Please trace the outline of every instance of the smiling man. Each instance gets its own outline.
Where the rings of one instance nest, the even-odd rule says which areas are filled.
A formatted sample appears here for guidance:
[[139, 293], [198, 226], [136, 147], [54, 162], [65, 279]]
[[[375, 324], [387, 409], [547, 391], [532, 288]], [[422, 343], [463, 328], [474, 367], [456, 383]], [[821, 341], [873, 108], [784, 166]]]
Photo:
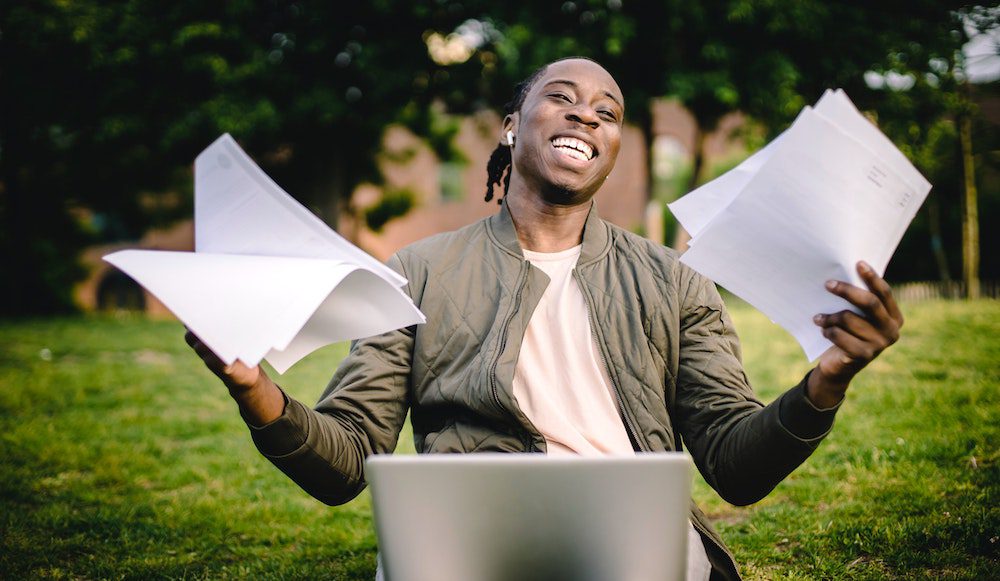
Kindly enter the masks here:
[[[401, 250], [389, 263], [409, 280], [408, 293], [427, 316], [427, 323], [355, 342], [314, 409], [288, 397], [257, 367], [225, 366], [190, 332], [186, 339], [230, 389], [261, 453], [316, 498], [330, 504], [345, 503], [364, 489], [363, 463], [368, 454], [392, 452], [409, 410], [417, 452], [538, 452], [552, 454], [608, 455], [688, 449], [705, 480], [725, 499], [740, 506], [760, 500], [809, 455], [832, 427], [834, 413], [852, 377], [898, 337], [902, 318], [887, 284], [862, 262], [858, 267], [868, 290], [831, 280], [828, 289], [859, 307], [866, 316], [845, 312], [816, 317], [834, 345], [804, 379], [766, 407], [755, 397], [742, 368], [738, 339], [714, 284], [681, 264], [676, 253], [600, 220], [591, 201], [613, 168], [620, 146], [625, 104], [619, 86], [605, 69], [588, 59], [559, 60], [539, 70], [516, 88], [488, 166], [487, 202], [498, 184], [505, 191], [498, 214], [458, 231], [435, 236]], [[688, 579], [737, 579], [738, 567], [702, 512], [692, 507]]]

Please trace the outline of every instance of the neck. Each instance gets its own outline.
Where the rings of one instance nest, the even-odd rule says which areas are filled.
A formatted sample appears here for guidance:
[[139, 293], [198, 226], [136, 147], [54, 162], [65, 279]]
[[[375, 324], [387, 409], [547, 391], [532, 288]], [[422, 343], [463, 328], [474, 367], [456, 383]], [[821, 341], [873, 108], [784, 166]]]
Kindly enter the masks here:
[[548, 253], [563, 251], [578, 245], [582, 242], [584, 226], [591, 207], [590, 199], [574, 204], [567, 205], [555, 204], [545, 201], [542, 197], [511, 188], [504, 199], [510, 210], [521, 247], [530, 251]]

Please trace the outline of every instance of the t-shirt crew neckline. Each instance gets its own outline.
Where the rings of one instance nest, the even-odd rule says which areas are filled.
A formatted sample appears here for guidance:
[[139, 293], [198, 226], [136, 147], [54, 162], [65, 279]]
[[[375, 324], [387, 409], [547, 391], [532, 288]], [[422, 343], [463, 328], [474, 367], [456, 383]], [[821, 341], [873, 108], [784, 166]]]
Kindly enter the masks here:
[[538, 252], [525, 249], [521, 249], [525, 258], [530, 261], [544, 261], [549, 262], [560, 261], [579, 256], [582, 251], [582, 243], [571, 248], [557, 252], [549, 253]]

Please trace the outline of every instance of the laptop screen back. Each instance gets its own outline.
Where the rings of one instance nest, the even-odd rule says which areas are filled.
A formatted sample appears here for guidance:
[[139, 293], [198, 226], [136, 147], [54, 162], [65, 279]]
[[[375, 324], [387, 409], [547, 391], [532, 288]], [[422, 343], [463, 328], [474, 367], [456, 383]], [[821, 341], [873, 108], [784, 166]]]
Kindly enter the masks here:
[[684, 580], [686, 565], [691, 477], [690, 459], [679, 453], [660, 453], [621, 457], [583, 458], [553, 458], [537, 454], [481, 454], [405, 456], [373, 456], [366, 462], [366, 476], [371, 485], [376, 528], [388, 581], [621, 580]]

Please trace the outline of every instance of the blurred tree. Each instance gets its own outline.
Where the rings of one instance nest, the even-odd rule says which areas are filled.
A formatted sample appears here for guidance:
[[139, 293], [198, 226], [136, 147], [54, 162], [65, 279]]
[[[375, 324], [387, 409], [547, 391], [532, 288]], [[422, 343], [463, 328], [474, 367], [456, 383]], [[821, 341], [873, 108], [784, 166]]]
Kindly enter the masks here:
[[[500, 33], [476, 58], [448, 68], [457, 76], [466, 75], [459, 86], [479, 86], [480, 94], [456, 93], [447, 103], [459, 112], [486, 102], [498, 105], [509, 97], [510, 87], [537, 67], [556, 58], [577, 54], [594, 58], [612, 70], [626, 94], [627, 120], [642, 129], [648, 146], [652, 145], [651, 99], [665, 95], [678, 99], [695, 117], [697, 128], [688, 191], [705, 181], [703, 139], [727, 113], [742, 111], [763, 124], [772, 137], [785, 128], [802, 107], [815, 101], [825, 88], [842, 87], [866, 110], [900, 110], [865, 82], [866, 72], [898, 70], [901, 60], [916, 68], [921, 80], [941, 55], [953, 60], [966, 37], [957, 23], [974, 9], [966, 2], [931, 0], [829, 3], [818, 0], [729, 0], [638, 2], [581, 0], [540, 4], [465, 2], [466, 13], [486, 21]], [[949, 101], [938, 93], [914, 90], [907, 121], [920, 127], [919, 135], [890, 133], [912, 157], [921, 147], [926, 153], [939, 150], [947, 131], [941, 126], [935, 103]]]
[[[990, 161], [976, 153], [996, 148], [993, 129], [983, 125], [975, 100], [976, 89], [969, 83], [963, 48], [973, 35], [1000, 30], [1000, 9], [956, 3], [925, 2], [911, 5], [912, 17], [906, 20], [905, 33], [893, 42], [885, 59], [866, 73], [865, 78], [870, 90], [864, 94], [869, 100], [865, 105], [877, 114], [879, 125], [910, 158], [935, 186], [923, 210], [922, 223], [912, 233], [918, 235], [924, 225], [939, 279], [946, 281], [951, 279], [946, 248], [961, 249], [962, 277], [968, 297], [978, 296], [980, 263], [978, 175]], [[961, 244], [946, 244], [942, 220], [953, 216], [960, 223]], [[913, 262], [896, 267], [909, 270], [912, 277], [916, 270]], [[979, 126], [978, 139], [973, 139], [973, 126]], [[904, 239], [903, 252], [909, 250]]]
[[[433, 93], [442, 81], [427, 54], [421, 34], [435, 26], [454, 27], [455, 19], [447, 7], [383, 1], [342, 5], [316, 1], [215, 3], [191, 1], [131, 0], [117, 3], [43, 0], [27, 3], [4, 3], [0, 9], [0, 53], [3, 62], [0, 116], [0, 244], [4, 257], [0, 314], [38, 313], [70, 308], [70, 289], [79, 274], [75, 257], [85, 242], [136, 238], [150, 226], [190, 214], [190, 164], [196, 153], [223, 132], [233, 133], [277, 181], [332, 224], [358, 182], [379, 179], [375, 161], [385, 126], [399, 119], [409, 103]], [[164, 191], [183, 192], [179, 204], [149, 203]]]
[[[740, 110], [761, 121], [772, 135], [784, 128], [803, 105], [814, 101], [825, 87], [843, 86], [863, 109], [875, 111], [886, 130], [927, 174], [955, 170], [941, 155], [957, 137], [956, 122], [969, 100], [961, 93], [956, 50], [966, 38], [955, 14], [979, 14], [965, 3], [940, 0], [829, 3], [818, 0], [729, 0], [637, 2], [594, 0], [536, 3], [437, 0], [426, 3], [385, 0], [337, 5], [316, 0], [215, 3], [155, 0], [125, 0], [118, 2], [40, 0], [0, 4], [0, 248], [5, 256], [0, 314], [44, 312], [67, 307], [79, 248], [86, 242], [137, 237], [148, 227], [190, 214], [190, 161], [221, 132], [232, 132], [278, 182], [332, 224], [349, 206], [349, 195], [360, 181], [380, 181], [375, 161], [384, 127], [398, 121], [425, 137], [442, 161], [463, 159], [450, 140], [459, 127], [448, 115], [499, 106], [510, 98], [512, 86], [546, 61], [572, 55], [590, 56], [608, 67], [626, 92], [627, 116], [652, 143], [652, 98], [675, 96], [696, 116], [700, 136], [711, 130], [725, 113]], [[864, 80], [869, 71], [915, 80], [907, 91], [872, 89]], [[691, 188], [704, 179], [702, 147], [694, 150]], [[395, 202], [379, 206], [379, 224], [409, 205]], [[937, 254], [942, 272], [947, 272], [943, 253]], [[184, 194], [173, 198], [156, 195], [168, 191]]]
[[844, 87], [861, 109], [871, 112], [883, 129], [935, 186], [916, 228], [909, 230], [910, 239], [926, 234], [933, 260], [922, 260], [925, 251], [915, 253], [904, 239], [902, 257], [892, 271], [904, 277], [928, 276], [919, 264], [935, 264], [939, 279], [950, 280], [942, 222], [942, 203], [962, 206], [962, 257], [965, 286], [971, 294], [978, 292], [979, 243], [976, 192], [976, 164], [972, 130], [976, 112], [963, 69], [962, 47], [976, 31], [995, 30], [1000, 24], [1000, 9], [979, 6], [974, 3], [936, 0], [889, 1], [875, 3], [733, 2], [733, 14], [748, 24], [766, 23], [766, 31], [760, 28], [755, 48], [746, 53], [759, 60], [733, 68], [755, 78], [761, 75], [760, 65], [789, 72], [786, 79], [772, 78], [777, 90], [770, 96], [766, 87], [742, 80], [735, 84], [746, 89], [740, 108], [765, 124], [772, 133], [784, 128], [801, 106], [815, 100], [826, 87]]

